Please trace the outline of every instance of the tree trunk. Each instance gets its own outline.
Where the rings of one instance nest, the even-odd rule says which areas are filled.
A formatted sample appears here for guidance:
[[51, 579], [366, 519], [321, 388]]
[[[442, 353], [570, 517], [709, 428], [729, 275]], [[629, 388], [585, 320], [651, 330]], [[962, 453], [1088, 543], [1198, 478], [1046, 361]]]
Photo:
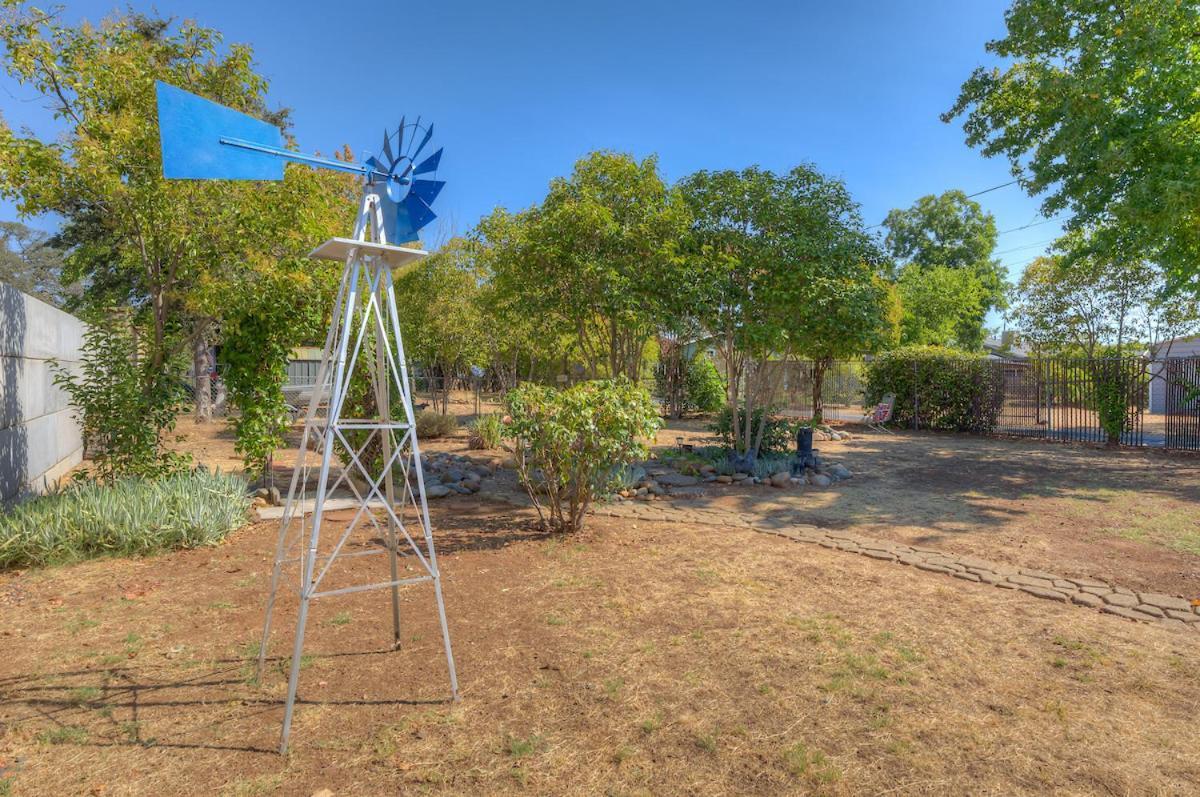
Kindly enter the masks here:
[[208, 341], [206, 324], [195, 336], [193, 342], [193, 363], [195, 408], [194, 419], [196, 423], [205, 423], [211, 421], [213, 416], [212, 391], [212, 365]]
[[812, 388], [812, 422], [817, 423], [823, 423], [823, 383], [826, 371], [831, 363], [831, 357], [813, 359], [811, 370]]

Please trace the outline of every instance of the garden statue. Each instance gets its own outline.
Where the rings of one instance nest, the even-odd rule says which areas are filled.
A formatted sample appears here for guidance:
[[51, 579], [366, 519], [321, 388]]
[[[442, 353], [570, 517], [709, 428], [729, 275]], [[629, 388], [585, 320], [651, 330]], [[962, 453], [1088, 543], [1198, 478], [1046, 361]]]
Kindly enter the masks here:
[[818, 470], [820, 465], [818, 453], [813, 447], [813, 428], [809, 426], [800, 426], [796, 433], [797, 452], [791, 463], [791, 476], [796, 477], [802, 477], [807, 469]]
[[[164, 178], [178, 179], [282, 180], [285, 160], [360, 175], [364, 182], [355, 229], [350, 238], [333, 238], [315, 249], [310, 256], [343, 261], [343, 272], [309, 406], [279, 532], [257, 670], [262, 676], [270, 635], [272, 613], [285, 566], [298, 565], [300, 599], [280, 748], [286, 752], [296, 697], [309, 604], [315, 598], [390, 587], [394, 648], [400, 645], [399, 587], [428, 581], [433, 583], [452, 696], [458, 698], [457, 682], [432, 535], [411, 393], [393, 286], [392, 269], [427, 256], [427, 251], [396, 245], [416, 240], [418, 231], [436, 217], [430, 206], [445, 182], [419, 177], [437, 172], [442, 149], [418, 160], [433, 136], [433, 127], [402, 121], [394, 134], [385, 133], [380, 153], [357, 163], [311, 156], [283, 148], [281, 132], [274, 126], [161, 82], [157, 94]], [[331, 567], [337, 560], [373, 554], [388, 555], [390, 578], [366, 584], [332, 584]], [[349, 509], [356, 510], [348, 526], [321, 543], [327, 503], [342, 485], [353, 495]], [[370, 384], [376, 409], [374, 417], [348, 417], [347, 400], [356, 371]], [[306, 494], [311, 469], [310, 440], [318, 457], [316, 493], [310, 502]], [[401, 578], [398, 557], [411, 555], [416, 575]], [[355, 531], [373, 529], [384, 544], [365, 538], [347, 547]], [[332, 466], [335, 455], [347, 461], [339, 474]], [[386, 528], [382, 527], [373, 510], [386, 513]]]

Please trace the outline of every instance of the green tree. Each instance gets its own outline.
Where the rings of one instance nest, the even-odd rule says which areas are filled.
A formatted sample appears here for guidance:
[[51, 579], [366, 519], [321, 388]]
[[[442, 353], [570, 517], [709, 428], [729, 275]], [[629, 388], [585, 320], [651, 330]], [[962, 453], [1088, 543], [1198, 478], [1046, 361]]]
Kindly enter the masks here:
[[735, 455], [746, 464], [754, 462], [769, 416], [761, 411], [774, 394], [787, 362], [801, 353], [827, 362], [831, 358], [873, 347], [887, 314], [887, 291], [877, 280], [871, 263], [878, 262], [878, 253], [864, 230], [858, 208], [841, 181], [827, 177], [810, 166], [799, 166], [783, 176], [754, 167], [741, 171], [697, 172], [681, 183], [694, 219], [689, 245], [688, 276], [679, 283], [681, 301], [688, 306], [711, 337], [725, 368], [729, 417], [743, 419], [733, 434]]
[[1200, 5], [1174, 0], [1120, 0], [1106, 4], [1084, 0], [1015, 0], [1005, 15], [1006, 35], [985, 45], [988, 51], [1004, 61], [1003, 66], [975, 69], [943, 121], [962, 117], [967, 142], [989, 156], [1004, 155], [1030, 195], [1043, 195], [1042, 211], [1049, 216], [1065, 210], [1073, 214], [1067, 226], [1075, 230], [1092, 229], [1087, 252], [1072, 250], [1071, 256], [1099, 255], [1109, 261], [1115, 251], [1164, 265], [1173, 286], [1200, 290], [1200, 158], [1196, 158], [1196, 131], [1200, 113], [1200, 54], [1195, 39], [1200, 28]]
[[669, 309], [677, 283], [678, 243], [688, 224], [687, 208], [677, 193], [663, 183], [654, 156], [638, 161], [626, 154], [594, 152], [577, 162], [571, 176], [554, 180], [542, 205], [520, 215], [519, 234], [510, 235], [508, 255], [498, 261], [497, 282], [508, 297], [520, 297], [520, 306], [527, 314], [552, 316], [557, 327], [570, 331], [591, 375], [625, 375], [636, 382], [641, 376], [646, 346]]
[[1200, 301], [1189, 295], [1171, 294], [1166, 289], [1166, 277], [1160, 268], [1145, 262], [1133, 260], [1110, 263], [1099, 260], [1094, 256], [1081, 256], [1071, 259], [1060, 255], [1037, 259], [1028, 265], [1018, 285], [1013, 315], [1019, 324], [1022, 336], [1041, 351], [1052, 354], [1074, 354], [1091, 360], [1110, 355], [1119, 356], [1150, 349], [1165, 357], [1169, 352], [1159, 351], [1168, 341], [1194, 332], [1200, 325]]
[[396, 280], [397, 303], [407, 358], [421, 364], [440, 380], [442, 413], [447, 413], [449, 393], [454, 380], [466, 376], [470, 367], [487, 363], [484, 313], [486, 309], [481, 302], [481, 275], [476, 264], [474, 245], [468, 240], [456, 238], [448, 242], [441, 250], [416, 264]]
[[[160, 79], [283, 126], [286, 112], [269, 113], [265, 104], [266, 81], [254, 70], [251, 49], [242, 45], [224, 46], [216, 30], [133, 13], [112, 17], [100, 25], [65, 25], [57, 15], [9, 3], [0, 24], [0, 40], [5, 45], [4, 68], [13, 79], [47, 98], [64, 131], [49, 142], [0, 122], [0, 195], [15, 199], [21, 215], [60, 214], [64, 219], [57, 239], [67, 251], [67, 281], [82, 280], [87, 287], [77, 304], [88, 315], [104, 316], [112, 306], [132, 309], [147, 395], [160, 383], [181, 377], [180, 353], [190, 347], [202, 353], [220, 332], [225, 309], [239, 306], [239, 302], [221, 300], [229, 291], [252, 289], [247, 276], [286, 257], [302, 255], [350, 219], [346, 196], [352, 179], [290, 165], [282, 182], [167, 181], [161, 175], [154, 83]], [[276, 317], [290, 326], [297, 315]]]
[[[885, 245], [901, 267], [897, 275], [903, 298], [914, 300], [905, 304], [903, 324], [905, 343], [956, 344], [968, 349], [977, 349], [983, 344], [985, 315], [992, 309], [1004, 309], [1007, 288], [1006, 271], [992, 256], [996, 244], [997, 232], [994, 217], [958, 189], [936, 195], [923, 196], [909, 208], [891, 210], [883, 223], [887, 230]], [[971, 298], [965, 305], [928, 301], [929, 296], [914, 292], [923, 280], [954, 288], [959, 298]], [[940, 270], [960, 270], [972, 276], [951, 276]], [[928, 337], [931, 330], [945, 331], [940, 337]]]
[[540, 311], [546, 297], [538, 289], [524, 283], [535, 213], [531, 211], [514, 214], [498, 208], [479, 222], [471, 236], [475, 244], [475, 255], [482, 281], [478, 301], [484, 309], [485, 343], [492, 371], [506, 389], [515, 387], [519, 378], [529, 381], [567, 371], [565, 362], [578, 352], [572, 325], [564, 315]]
[[972, 271], [941, 266], [926, 267], [910, 264], [901, 270], [897, 285], [901, 303], [900, 340], [905, 345], [957, 346], [966, 350], [977, 350], [981, 348], [983, 337], [982, 317], [985, 313], [989, 297], [987, 289]]
[[64, 307], [70, 298], [78, 294], [78, 286], [63, 286], [63, 251], [54, 245], [48, 235], [19, 223], [20, 222], [0, 222], [0, 281], [55, 306]]

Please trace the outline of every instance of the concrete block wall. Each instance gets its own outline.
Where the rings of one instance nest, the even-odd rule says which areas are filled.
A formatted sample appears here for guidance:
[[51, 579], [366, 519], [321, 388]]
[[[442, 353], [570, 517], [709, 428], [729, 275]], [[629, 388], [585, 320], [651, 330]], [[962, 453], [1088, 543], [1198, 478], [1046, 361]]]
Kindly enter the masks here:
[[6, 500], [28, 491], [43, 492], [83, 459], [83, 442], [79, 426], [73, 415], [67, 394], [54, 385], [51, 361], [57, 361], [69, 369], [78, 366], [85, 326], [78, 318], [0, 283], [0, 499]]

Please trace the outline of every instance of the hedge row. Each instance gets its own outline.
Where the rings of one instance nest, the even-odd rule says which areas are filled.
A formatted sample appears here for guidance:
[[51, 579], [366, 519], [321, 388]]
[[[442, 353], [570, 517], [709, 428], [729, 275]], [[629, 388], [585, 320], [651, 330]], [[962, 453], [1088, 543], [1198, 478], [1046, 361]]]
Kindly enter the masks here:
[[1004, 377], [1002, 369], [984, 355], [965, 353], [932, 346], [909, 346], [886, 352], [866, 365], [865, 394], [868, 406], [874, 406], [890, 394], [895, 396], [894, 423], [925, 429], [989, 433], [995, 429], [1004, 400]]

